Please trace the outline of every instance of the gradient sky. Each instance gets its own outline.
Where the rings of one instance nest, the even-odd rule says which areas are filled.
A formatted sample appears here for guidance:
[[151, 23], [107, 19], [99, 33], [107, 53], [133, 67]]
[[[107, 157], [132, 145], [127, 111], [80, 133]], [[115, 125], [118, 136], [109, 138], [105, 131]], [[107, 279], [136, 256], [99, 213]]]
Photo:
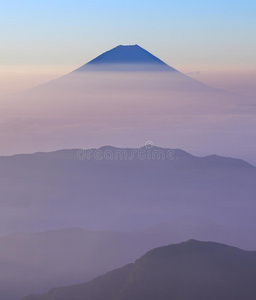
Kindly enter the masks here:
[[193, 1], [189, 0], [177, 1], [151, 1], [147, 0], [117, 1], [96, 0], [90, 1], [59, 1], [55, 0], [29, 1], [12, 0], [12, 1], [0, 1], [1, 6], [0, 31], [1, 35], [0, 54], [0, 83], [4, 91], [10, 84], [14, 90], [36, 84], [61, 75], [87, 62], [99, 54], [120, 44], [138, 44], [157, 56], [172, 66], [184, 72], [190, 72], [199, 79], [205, 78], [218, 84], [218, 73], [223, 72], [236, 74], [246, 76], [255, 76], [256, 56], [256, 4], [255, 0]]

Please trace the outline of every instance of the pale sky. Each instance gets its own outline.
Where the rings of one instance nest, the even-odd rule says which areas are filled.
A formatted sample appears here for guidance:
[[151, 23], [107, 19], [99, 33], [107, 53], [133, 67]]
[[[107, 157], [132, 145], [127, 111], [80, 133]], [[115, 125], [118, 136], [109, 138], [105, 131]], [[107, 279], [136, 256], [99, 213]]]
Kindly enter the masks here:
[[193, 77], [213, 85], [240, 91], [249, 94], [255, 94], [254, 84], [256, 77], [256, 18], [256, 2], [252, 0], [243, 1], [239, 0], [193, 1], [189, 0], [177, 1], [151, 1], [147, 0], [115, 1], [98, 0], [90, 1], [59, 1], [55, 0], [35, 1], [24, 1], [14, 0], [9, 2], [0, 0], [1, 7], [0, 30], [1, 37], [0, 52], [0, 94], [29, 88], [38, 84], [52, 79], [71, 71], [102, 53], [120, 44], [138, 44], [183, 73], [188, 73]]
[[[90, 148], [110, 144], [117, 146], [140, 146], [148, 140], [152, 140], [156, 145], [181, 148], [197, 155], [217, 154], [243, 158], [255, 164], [255, 148], [256, 50], [256, 0], [193, 1], [189, 0], [177, 1], [151, 1], [147, 0], [113, 1], [100, 0], [86, 1], [60, 1], [56, 0], [34, 1], [22, 1], [14, 0], [10, 2], [0, 0], [0, 37], [0, 102], [1, 108], [0, 125], [1, 155], [51, 150], [74, 147]], [[106, 95], [99, 90], [98, 84], [106, 81], [97, 77], [96, 84], [91, 86], [89, 77], [84, 93], [77, 95], [77, 87], [63, 94], [63, 87], [51, 94], [42, 91], [28, 100], [25, 92], [9, 98], [6, 94], [25, 90], [66, 74], [86, 63], [102, 53], [119, 45], [135, 44], [139, 45], [179, 71], [214, 87], [241, 94], [233, 97], [238, 99], [230, 102], [217, 96], [207, 107], [207, 116], [199, 110], [207, 104], [204, 97], [186, 96], [178, 98], [175, 94], [170, 104], [175, 106], [164, 109], [167, 97], [172, 97], [168, 83], [156, 98], [148, 92], [148, 88], [139, 87], [144, 98], [132, 105], [132, 100], [136, 101], [138, 95], [131, 94], [138, 89], [136, 81], [120, 107], [120, 111], [131, 108], [129, 119], [115, 112], [116, 103], [106, 103], [105, 99]], [[147, 108], [149, 117], [154, 110], [152, 118], [144, 119], [144, 112], [138, 110], [139, 104]], [[113, 100], [125, 97], [115, 84], [115, 96]], [[100, 117], [94, 110], [95, 99], [103, 111]], [[114, 113], [113, 119], [104, 119], [105, 112]], [[88, 113], [87, 120], [84, 115], [79, 119], [75, 116], [81, 112]], [[169, 110], [174, 115], [162, 117]], [[158, 118], [157, 112], [160, 108], [164, 110]], [[96, 94], [90, 95], [93, 86]], [[147, 96], [152, 106], [147, 106]], [[160, 98], [164, 105], [159, 105]], [[247, 98], [243, 95], [254, 96]], [[120, 86], [125, 82], [119, 82]]]

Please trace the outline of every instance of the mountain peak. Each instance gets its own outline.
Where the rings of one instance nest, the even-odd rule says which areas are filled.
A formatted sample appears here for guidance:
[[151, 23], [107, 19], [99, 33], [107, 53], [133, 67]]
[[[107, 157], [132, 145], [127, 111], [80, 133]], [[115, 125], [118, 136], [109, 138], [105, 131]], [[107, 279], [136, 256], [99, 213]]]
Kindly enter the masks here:
[[140, 258], [133, 264], [129, 264], [119, 269], [114, 270], [86, 283], [52, 289], [49, 293], [41, 295], [34, 295], [23, 298], [23, 300], [60, 300], [67, 299], [88, 300], [92, 299], [99, 300], [114, 299], [121, 300], [134, 299], [132, 300], [156, 299], [160, 300], [173, 299], [182, 299], [186, 300], [195, 299], [199, 300], [210, 299], [215, 299], [224, 300], [229, 299], [238, 300], [243, 299], [254, 300], [256, 291], [255, 285], [256, 275], [255, 269], [256, 265], [256, 252], [251, 252], [242, 250], [222, 244], [210, 242], [202, 242], [194, 240], [190, 241], [158, 248], [152, 250]]
[[138, 47], [142, 49], [138, 44], [133, 44], [135, 45], [119, 45], [115, 48], [122, 47]]
[[100, 55], [86, 64], [74, 71], [137, 71], [177, 71], [169, 66], [161, 60], [143, 48], [136, 44], [134, 45], [120, 45]]
[[230, 253], [236, 252], [240, 252], [244, 251], [232, 246], [227, 245], [215, 242], [205, 241], [199, 241], [194, 239], [190, 239], [190, 240], [183, 242], [160, 247], [149, 251], [143, 256], [137, 260], [137, 263], [140, 263], [146, 260], [162, 259], [164, 258], [188, 254], [197, 254], [199, 255], [205, 253], [212, 255], [213, 253], [227, 251]]

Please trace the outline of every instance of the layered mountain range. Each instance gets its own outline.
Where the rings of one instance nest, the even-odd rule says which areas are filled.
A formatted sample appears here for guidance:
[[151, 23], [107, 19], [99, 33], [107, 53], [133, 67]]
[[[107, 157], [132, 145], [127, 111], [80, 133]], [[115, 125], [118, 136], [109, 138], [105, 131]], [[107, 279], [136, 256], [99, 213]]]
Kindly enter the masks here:
[[184, 243], [157, 248], [147, 253], [133, 263], [112, 271], [89, 282], [77, 285], [53, 289], [49, 293], [42, 295], [34, 295], [23, 298], [23, 300], [68, 300], [72, 299], [81, 300], [110, 300], [114, 299], [119, 300], [174, 300], [178, 299], [187, 300], [195, 299], [202, 300], [208, 299], [231, 300], [239, 300], [243, 299], [254, 300], [256, 291], [255, 283], [256, 277], [256, 252], [249, 252], [221, 244], [209, 242], [201, 242], [194, 240], [190, 240]]
[[88, 281], [106, 272], [132, 262], [144, 253], [153, 248], [172, 243], [180, 242], [192, 238], [204, 241], [215, 241], [252, 250], [256, 249], [255, 237], [256, 231], [242, 229], [221, 224], [214, 223], [200, 217], [184, 217], [154, 226], [146, 229], [128, 232], [114, 231], [91, 231], [79, 228], [73, 228], [51, 231], [32, 233], [14, 233], [0, 237], [0, 298], [7, 300], [17, 300], [28, 294], [34, 294], [46, 292], [55, 286], [63, 286]]
[[[220, 244], [192, 241], [153, 250], [134, 263], [135, 259], [152, 248], [193, 238], [205, 241], [209, 240], [255, 250], [256, 168], [244, 160], [225, 156], [245, 157], [251, 161], [255, 160], [255, 100], [236, 95], [214, 88], [188, 77], [165, 63], [138, 45], [117, 47], [104, 53], [76, 70], [60, 78], [1, 101], [0, 129], [1, 151], [9, 156], [0, 156], [0, 269], [0, 299], [16, 300], [27, 294], [43, 293], [55, 286], [68, 286], [40, 296], [29, 296], [26, 300], [114, 299], [118, 300], [155, 299], [163, 300], [176, 299], [254, 299], [255, 263], [255, 254]], [[96, 147], [103, 144], [134, 145], [143, 144], [148, 140], [144, 147], [120, 148], [110, 146]], [[128, 263], [132, 264], [97, 278], [101, 274]], [[195, 156], [176, 147], [181, 147], [202, 156]], [[154, 146], [152, 140], [156, 143], [168, 145], [164, 148]], [[23, 152], [36, 152], [32, 154], [8, 155]], [[222, 155], [203, 155], [206, 153], [222, 153]], [[69, 286], [81, 282], [88, 282], [80, 285]]]
[[[107, 271], [132, 261], [144, 252], [160, 245], [183, 241], [190, 238], [220, 242], [249, 249], [255, 249], [255, 228], [256, 171], [255, 167], [242, 160], [214, 155], [198, 157], [179, 149], [160, 148], [148, 143], [143, 148], [118, 148], [107, 146], [101, 148], [64, 150], [46, 153], [24, 154], [0, 157], [0, 173], [1, 203], [0, 220], [2, 237], [0, 239], [0, 266], [3, 271], [1, 279], [1, 297], [7, 300], [14, 300], [26, 294], [43, 292], [56, 285], [67, 285], [88, 280]], [[75, 227], [86, 228], [87, 230], [73, 228]], [[6, 235], [12, 232], [17, 234]]]

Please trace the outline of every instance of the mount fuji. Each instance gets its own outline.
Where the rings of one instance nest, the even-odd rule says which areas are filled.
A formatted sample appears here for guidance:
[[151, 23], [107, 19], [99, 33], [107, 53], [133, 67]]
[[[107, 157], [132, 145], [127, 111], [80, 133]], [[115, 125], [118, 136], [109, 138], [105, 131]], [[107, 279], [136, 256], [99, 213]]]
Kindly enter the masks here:
[[[149, 140], [161, 146], [182, 148], [201, 155], [206, 155], [213, 152], [219, 155], [241, 157], [254, 163], [255, 133], [254, 127], [256, 107], [254, 99], [250, 99], [214, 88], [191, 78], [170, 66], [138, 45], [120, 46], [106, 52], [71, 72], [59, 78], [1, 101], [0, 120], [3, 124], [0, 128], [0, 137], [3, 146], [0, 153], [3, 155], [70, 148], [98, 147], [102, 145], [131, 146], [137, 147]], [[241, 130], [247, 134], [241, 136]], [[246, 148], [240, 145], [249, 145]]]
[[86, 64], [75, 70], [75, 72], [92, 71], [172, 71], [179, 72], [173, 68], [169, 66], [161, 60], [143, 48], [136, 44], [137, 45], [131, 45], [123, 46], [125, 45], [120, 45], [111, 50], [107, 51]]

